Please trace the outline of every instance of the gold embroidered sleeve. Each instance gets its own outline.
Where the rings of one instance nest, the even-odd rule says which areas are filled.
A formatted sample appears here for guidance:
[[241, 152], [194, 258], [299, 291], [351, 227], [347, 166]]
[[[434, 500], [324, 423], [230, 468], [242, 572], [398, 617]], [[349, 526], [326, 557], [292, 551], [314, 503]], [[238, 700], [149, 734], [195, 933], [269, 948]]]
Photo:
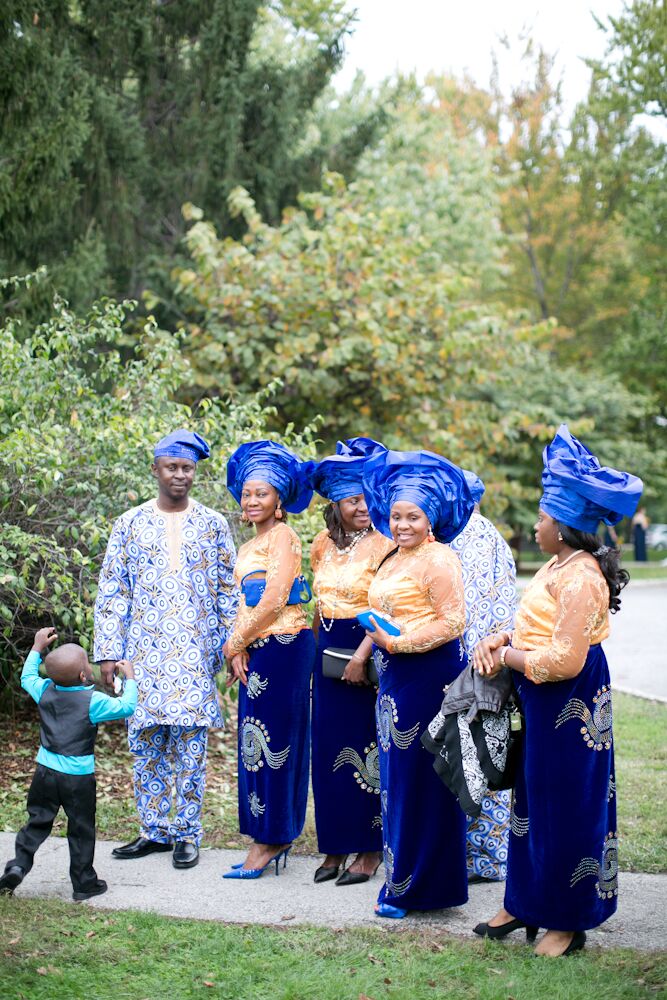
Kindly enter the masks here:
[[577, 676], [583, 669], [591, 642], [591, 636], [598, 632], [608, 612], [609, 600], [609, 591], [604, 577], [599, 573], [577, 567], [578, 571], [554, 585], [557, 605], [556, 620], [551, 643], [526, 653], [525, 660], [525, 675], [535, 683], [555, 682]]
[[324, 554], [329, 536], [327, 531], [322, 531], [316, 536], [311, 545], [310, 556], [311, 566], [314, 574], [316, 572]]
[[411, 632], [392, 638], [388, 651], [392, 653], [413, 653], [425, 652], [438, 647], [463, 634], [465, 626], [465, 606], [462, 573], [458, 559], [446, 565], [427, 566], [423, 581], [426, 594], [436, 616], [436, 620], [422, 626]]
[[270, 540], [266, 573], [266, 586], [260, 602], [254, 607], [246, 608], [246, 614], [239, 617], [230, 640], [230, 650], [232, 655], [246, 648], [272, 623], [285, 606], [294, 580], [301, 570], [301, 544], [295, 532], [288, 528], [273, 531]]

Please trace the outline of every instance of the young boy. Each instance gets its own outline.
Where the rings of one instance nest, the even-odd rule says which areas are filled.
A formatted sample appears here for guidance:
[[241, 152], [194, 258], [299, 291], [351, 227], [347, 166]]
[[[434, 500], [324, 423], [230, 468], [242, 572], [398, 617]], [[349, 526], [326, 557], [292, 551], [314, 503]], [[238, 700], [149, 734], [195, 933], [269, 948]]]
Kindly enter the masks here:
[[125, 660], [118, 662], [117, 667], [127, 680], [121, 697], [113, 698], [94, 690], [92, 670], [84, 649], [76, 644], [68, 643], [49, 653], [43, 662], [49, 679], [40, 679], [39, 670], [43, 652], [58, 638], [53, 628], [43, 628], [36, 633], [33, 646], [22, 669], [21, 684], [38, 705], [41, 727], [37, 765], [27, 797], [28, 822], [17, 834], [14, 858], [7, 863], [4, 874], [0, 878], [0, 893], [11, 894], [31, 869], [36, 851], [50, 833], [61, 805], [68, 818], [67, 832], [70, 854], [70, 875], [73, 886], [73, 899], [79, 901], [104, 893], [108, 883], [98, 878], [94, 868], [96, 793], [94, 751], [97, 723], [132, 716], [137, 702], [137, 687], [132, 664]]

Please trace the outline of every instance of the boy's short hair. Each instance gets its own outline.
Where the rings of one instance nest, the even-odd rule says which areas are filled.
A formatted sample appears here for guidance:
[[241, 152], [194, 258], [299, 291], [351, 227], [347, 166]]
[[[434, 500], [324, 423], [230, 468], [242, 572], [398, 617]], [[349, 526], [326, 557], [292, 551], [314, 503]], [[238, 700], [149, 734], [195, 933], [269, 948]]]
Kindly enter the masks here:
[[89, 664], [87, 655], [83, 647], [75, 643], [66, 643], [49, 653], [44, 660], [44, 667], [49, 678], [55, 683], [62, 686], [74, 686], [81, 683], [80, 674]]

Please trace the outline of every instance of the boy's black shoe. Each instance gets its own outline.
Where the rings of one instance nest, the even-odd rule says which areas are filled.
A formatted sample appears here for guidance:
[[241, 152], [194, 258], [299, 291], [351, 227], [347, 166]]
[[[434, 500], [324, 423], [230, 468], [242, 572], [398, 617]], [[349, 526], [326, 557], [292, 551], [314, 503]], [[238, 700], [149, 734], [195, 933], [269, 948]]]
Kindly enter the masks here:
[[0, 878], [0, 894], [12, 895], [15, 889], [23, 880], [25, 876], [24, 870], [19, 866], [11, 866]]
[[86, 889], [75, 891], [73, 893], [73, 899], [76, 901], [83, 901], [95, 896], [100, 895], [106, 892], [108, 888], [106, 881], [98, 879]]

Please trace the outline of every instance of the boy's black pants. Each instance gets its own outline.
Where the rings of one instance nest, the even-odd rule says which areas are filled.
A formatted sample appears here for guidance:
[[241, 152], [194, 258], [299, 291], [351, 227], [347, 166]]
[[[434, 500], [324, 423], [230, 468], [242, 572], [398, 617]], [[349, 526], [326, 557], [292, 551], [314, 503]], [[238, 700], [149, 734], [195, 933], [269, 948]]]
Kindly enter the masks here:
[[6, 870], [15, 865], [20, 866], [26, 874], [32, 867], [35, 853], [51, 832], [55, 818], [61, 805], [68, 818], [67, 836], [70, 854], [70, 875], [74, 891], [86, 890], [98, 879], [93, 864], [95, 845], [96, 784], [95, 774], [69, 775], [37, 764], [27, 798], [28, 823], [17, 834], [15, 847], [16, 857], [7, 863]]

